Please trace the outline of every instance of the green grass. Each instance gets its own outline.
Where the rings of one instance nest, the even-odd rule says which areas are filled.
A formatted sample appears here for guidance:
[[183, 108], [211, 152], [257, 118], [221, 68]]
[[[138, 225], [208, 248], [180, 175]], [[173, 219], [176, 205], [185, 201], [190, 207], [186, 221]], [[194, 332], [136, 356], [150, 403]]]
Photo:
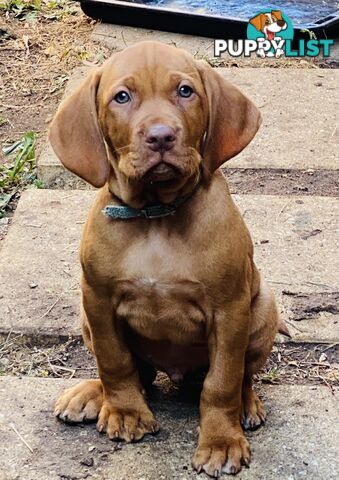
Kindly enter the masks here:
[[264, 382], [265, 383], [269, 383], [274, 384], [279, 383], [280, 373], [278, 369], [279, 368], [274, 367], [272, 369], [271, 367], [268, 371], [260, 373], [259, 376], [260, 380]]
[[58, 20], [67, 15], [73, 15], [76, 11], [76, 2], [73, 0], [0, 0], [0, 12], [6, 12], [10, 14], [15, 18], [30, 22], [36, 22], [38, 17], [49, 20]]
[[30, 12], [34, 12], [40, 10], [41, 6], [41, 0], [0, 0], [0, 11], [10, 12], [14, 14], [15, 17], [20, 17]]
[[27, 132], [20, 140], [7, 147], [3, 148], [3, 152], [6, 162], [0, 165], [0, 219], [5, 213], [5, 209], [12, 198], [21, 188], [31, 183], [38, 188], [42, 187], [41, 182], [36, 179], [36, 155], [35, 151], [36, 143], [36, 132]]

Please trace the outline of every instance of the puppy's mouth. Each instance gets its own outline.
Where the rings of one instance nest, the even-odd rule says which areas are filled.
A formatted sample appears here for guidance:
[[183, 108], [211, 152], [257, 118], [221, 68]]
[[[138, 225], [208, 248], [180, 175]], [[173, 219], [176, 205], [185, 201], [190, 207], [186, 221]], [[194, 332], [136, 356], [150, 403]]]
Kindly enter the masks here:
[[146, 183], [163, 182], [169, 182], [176, 179], [180, 174], [179, 169], [174, 166], [169, 164], [162, 161], [150, 169], [146, 174], [144, 178]]

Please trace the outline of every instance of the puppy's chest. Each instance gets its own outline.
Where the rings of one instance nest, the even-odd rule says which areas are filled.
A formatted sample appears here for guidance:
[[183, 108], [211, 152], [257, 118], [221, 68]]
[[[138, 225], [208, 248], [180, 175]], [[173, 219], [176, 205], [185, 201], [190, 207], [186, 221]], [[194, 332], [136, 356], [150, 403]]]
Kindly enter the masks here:
[[116, 309], [116, 316], [130, 327], [135, 333], [152, 340], [164, 340], [179, 344], [189, 344], [202, 341], [205, 337], [206, 327], [210, 313], [210, 309], [204, 287], [197, 282], [181, 279], [174, 279], [167, 281], [154, 277], [135, 277], [118, 282], [117, 295], [118, 301]]
[[179, 245], [174, 242], [166, 242], [156, 237], [149, 241], [145, 241], [131, 246], [127, 251], [121, 262], [115, 290], [117, 302], [116, 313], [117, 317], [126, 321], [131, 328], [140, 335], [155, 340], [167, 340], [177, 343], [190, 343], [204, 336], [210, 310], [205, 287], [194, 270], [194, 257], [184, 245]]

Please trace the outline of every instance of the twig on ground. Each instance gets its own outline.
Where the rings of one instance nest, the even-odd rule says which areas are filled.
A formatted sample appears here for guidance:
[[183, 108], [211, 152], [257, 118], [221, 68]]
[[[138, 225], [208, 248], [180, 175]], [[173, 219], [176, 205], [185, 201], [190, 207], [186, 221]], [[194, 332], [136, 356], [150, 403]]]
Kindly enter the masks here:
[[289, 320], [285, 319], [284, 321], [289, 325], [293, 327], [295, 329], [301, 333], [304, 333], [304, 330], [301, 329], [294, 324], [296, 323], [291, 323]]
[[302, 284], [316, 286], [332, 290], [333, 291], [337, 290], [335, 289], [337, 288], [328, 285], [314, 282], [308, 281], [309, 282], [305, 282]]
[[32, 453], [34, 453], [32, 448], [26, 441], [18, 431], [13, 423], [10, 423], [9, 425], [16, 434], [18, 437], [22, 442], [29, 450]]
[[317, 376], [330, 390], [333, 396], [335, 394], [333, 386], [329, 384], [329, 383], [323, 376], [319, 374], [319, 370], [317, 368]]
[[42, 107], [40, 108], [45, 108], [45, 105], [40, 103], [40, 104], [22, 105], [11, 105], [2, 103], [1, 106], [5, 108], [12, 109], [22, 110], [22, 109], [26, 108], [30, 109], [31, 108], [37, 108]]
[[280, 216], [285, 210], [290, 203], [291, 203], [292, 199], [289, 199], [280, 210], [277, 215], [276, 218], [276, 222]]
[[76, 283], [72, 285], [67, 289], [64, 290], [55, 301], [46, 311], [43, 315], [38, 318], [38, 320], [40, 320], [48, 315], [56, 305], [61, 299], [66, 292], [74, 289], [74, 287], [78, 285], [78, 282], [76, 282]]
[[38, 318], [38, 320], [40, 320], [48, 315], [59, 301], [60, 301], [63, 296], [65, 292], [66, 291], [63, 291], [51, 306], [47, 309], [45, 313]]
[[66, 367], [55, 365], [50, 362], [48, 358], [48, 362], [51, 368], [55, 374], [55, 375], [60, 376], [55, 370], [60, 370], [64, 371], [69, 372], [71, 373], [70, 377], [67, 378], [72, 379], [74, 376], [76, 372], [76, 369], [74, 369]]
[[322, 350], [322, 353], [338, 345], [339, 345], [339, 342], [334, 342], [336, 343], [333, 343], [325, 348], [325, 349]]

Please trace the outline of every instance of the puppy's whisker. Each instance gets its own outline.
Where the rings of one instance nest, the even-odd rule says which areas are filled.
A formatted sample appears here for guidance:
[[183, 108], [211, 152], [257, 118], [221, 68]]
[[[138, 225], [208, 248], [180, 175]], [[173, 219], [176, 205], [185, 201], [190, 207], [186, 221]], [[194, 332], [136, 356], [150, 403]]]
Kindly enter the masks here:
[[115, 147], [115, 151], [118, 152], [123, 151], [121, 150], [127, 149], [131, 147], [131, 144], [129, 144], [122, 147], [116, 148]]

